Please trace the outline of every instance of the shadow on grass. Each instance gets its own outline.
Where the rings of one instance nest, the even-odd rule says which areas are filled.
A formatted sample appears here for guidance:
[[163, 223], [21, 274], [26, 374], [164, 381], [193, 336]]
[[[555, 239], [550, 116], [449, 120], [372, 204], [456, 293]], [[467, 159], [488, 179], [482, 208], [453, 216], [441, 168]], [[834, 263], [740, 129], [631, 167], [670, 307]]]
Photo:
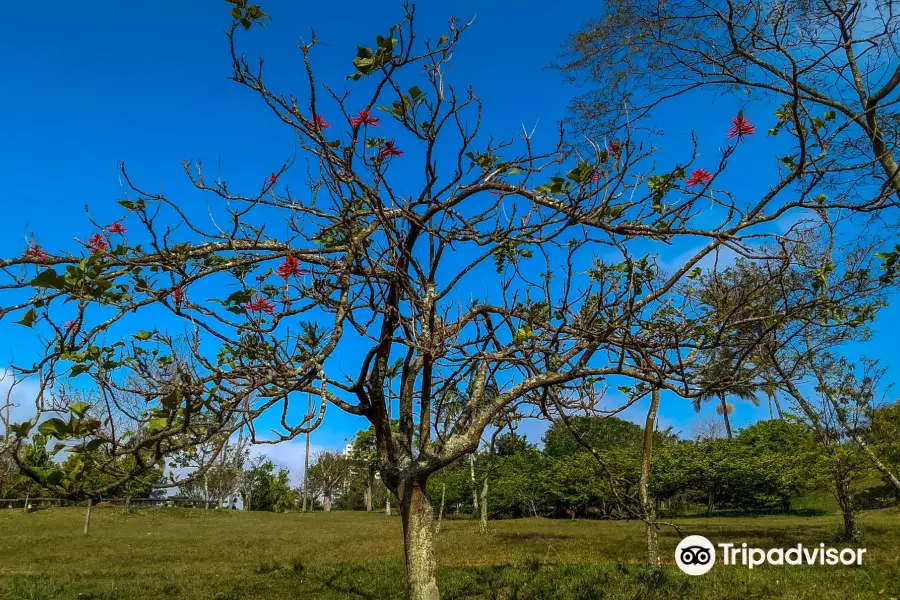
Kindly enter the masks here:
[[[626, 598], [630, 599], [686, 599], [691, 588], [690, 583], [682, 578], [673, 581], [667, 570], [652, 570], [645, 567], [624, 565], [608, 566], [572, 566], [544, 565], [537, 561], [529, 561], [522, 565], [504, 565], [481, 568], [439, 568], [438, 575], [442, 600], [594, 600]], [[330, 568], [314, 575], [315, 586], [320, 586], [324, 596], [360, 600], [404, 600], [405, 571], [399, 563], [381, 563]]]
[[661, 516], [668, 518], [701, 519], [737, 518], [746, 519], [750, 519], [768, 517], [820, 517], [834, 514], [834, 511], [817, 508], [804, 508], [788, 511], [755, 511], [725, 510], [717, 510], [709, 517], [705, 511], [701, 511], [690, 513], [661, 513]]

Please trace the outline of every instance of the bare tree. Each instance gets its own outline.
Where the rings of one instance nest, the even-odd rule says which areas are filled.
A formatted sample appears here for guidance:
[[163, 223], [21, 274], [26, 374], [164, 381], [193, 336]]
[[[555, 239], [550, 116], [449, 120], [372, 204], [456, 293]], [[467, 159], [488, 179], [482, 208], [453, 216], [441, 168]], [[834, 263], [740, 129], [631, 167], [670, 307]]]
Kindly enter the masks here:
[[[296, 137], [306, 161], [304, 174], [292, 180], [292, 159], [245, 193], [196, 164], [185, 163], [186, 174], [209, 202], [209, 224], [190, 216], [185, 200], [143, 190], [121, 169], [126, 198], [120, 202], [126, 221], [102, 226], [76, 250], [50, 251], [32, 243], [21, 256], [0, 261], [1, 316], [14, 313], [46, 342], [35, 362], [15, 365], [17, 375], [37, 382], [36, 419], [11, 427], [17, 446], [35, 426], [76, 452], [101, 449], [105, 457], [134, 457], [111, 486], [190, 448], [243, 430], [254, 444], [273, 444], [307, 434], [319, 426], [329, 405], [366, 420], [375, 430], [378, 472], [400, 504], [409, 594], [412, 600], [438, 599], [433, 511], [425, 493], [428, 477], [477, 450], [485, 431], [512, 408], [559, 416], [599, 407], [603, 378], [620, 377], [644, 385], [626, 401], [629, 406], [656, 386], [691, 398], [700, 393], [690, 372], [703, 345], [695, 340], [690, 298], [680, 288], [702, 262], [725, 252], [764, 262], [778, 245], [796, 241], [797, 231], [773, 232], [772, 222], [812, 208], [823, 213], [878, 211], [886, 195], [821, 198], [830, 128], [787, 130], [803, 140], [804, 150], [761, 198], [736, 197], [712, 185], [740, 148], [740, 136], [729, 142], [715, 166], [686, 175], [698, 159], [696, 151], [669, 171], [652, 165], [653, 148], [626, 129], [615, 142], [571, 150], [562, 130], [545, 142], [525, 128], [510, 140], [496, 140], [481, 132], [481, 105], [473, 90], [453, 86], [446, 69], [468, 24], [454, 20], [436, 41], [418, 38], [414, 9], [371, 47], [360, 46], [349, 68], [353, 83], [339, 91], [320, 81], [313, 65], [316, 37], [300, 46], [305, 72], [297, 94], [283, 94], [264, 81], [262, 60], [252, 66], [237, 49], [237, 32], [266, 17], [258, 6], [235, 0], [229, 37], [234, 81], [252, 91]], [[61, 379], [77, 376], [89, 380], [97, 398], [91, 413], [50, 393]], [[104, 337], [108, 327], [141, 327], [135, 316], [164, 309], [180, 333], [141, 329], [112, 341]], [[74, 498], [103, 492], [71, 488], [66, 472], [28, 474]], [[681, 238], [701, 243], [666, 271], [655, 258]], [[334, 354], [348, 347], [363, 357], [351, 372], [340, 371]], [[449, 401], [463, 384], [470, 389], [464, 411]], [[261, 415], [275, 415], [275, 427], [257, 435]], [[202, 478], [203, 468], [168, 483], [174, 486]], [[315, 397], [314, 413], [288, 410]], [[123, 416], [132, 424], [126, 436], [110, 416]], [[140, 412], [121, 401], [129, 395], [141, 398]]]

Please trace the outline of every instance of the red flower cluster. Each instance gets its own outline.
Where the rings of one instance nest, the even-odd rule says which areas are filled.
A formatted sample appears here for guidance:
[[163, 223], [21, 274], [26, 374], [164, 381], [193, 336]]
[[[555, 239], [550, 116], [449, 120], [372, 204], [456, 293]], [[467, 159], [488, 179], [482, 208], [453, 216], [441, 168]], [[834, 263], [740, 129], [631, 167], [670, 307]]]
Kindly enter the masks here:
[[95, 233], [88, 239], [87, 244], [91, 255], [93, 255], [106, 252], [110, 246], [101, 233]]
[[737, 116], [732, 119], [732, 125], [729, 129], [727, 135], [727, 139], [732, 139], [737, 137], [738, 141], [743, 141], [743, 137], [755, 134], [755, 126], [751, 124], [749, 120], [743, 114], [743, 110], [740, 110]]
[[693, 186], [703, 184], [707, 184], [713, 180], [713, 174], [706, 170], [701, 168], [702, 169], [697, 169], [692, 172], [690, 178], [686, 182], [686, 186]]
[[358, 116], [350, 118], [350, 122], [354, 130], [362, 125], [368, 125], [374, 127], [379, 127], [379, 118], [370, 117], [370, 111], [366, 109], [358, 111]]
[[311, 128], [316, 129], [328, 129], [332, 126], [326, 122], [325, 118], [320, 115], [314, 115], [310, 121], [307, 121], [307, 125]]
[[288, 255], [280, 266], [276, 270], [276, 274], [280, 277], [286, 280], [293, 276], [305, 275], [307, 271], [300, 269], [300, 264], [298, 259], [292, 255]]
[[617, 142], [614, 141], [609, 144], [606, 149], [607, 153], [613, 156], [618, 155], [621, 151], [621, 145]]
[[71, 320], [64, 322], [64, 327], [67, 331], [71, 332], [72, 330], [76, 329], [78, 324], [77, 321]]
[[277, 174], [273, 172], [267, 179], [266, 181], [268, 185], [272, 185], [276, 184], [279, 178]]
[[273, 315], [275, 310], [276, 306], [266, 298], [262, 296], [258, 296], [249, 303], [245, 305], [245, 309], [250, 312], [264, 313], [268, 315]]
[[31, 258], [41, 260], [45, 260], [48, 256], [42, 249], [39, 245], [33, 244], [28, 247], [25, 252], [25, 256]]
[[396, 147], [394, 140], [389, 140], [391, 141], [386, 141], [380, 149], [377, 156], [378, 160], [383, 160], [389, 156], [396, 156], [398, 157], [403, 155], [403, 152]]
[[170, 294], [171, 299], [175, 305], [176, 309], [180, 309], [186, 300], [186, 293], [182, 287], [176, 287]]
[[116, 234], [123, 235], [129, 230], [119, 222], [115, 222], [107, 227], [107, 232], [112, 234]]

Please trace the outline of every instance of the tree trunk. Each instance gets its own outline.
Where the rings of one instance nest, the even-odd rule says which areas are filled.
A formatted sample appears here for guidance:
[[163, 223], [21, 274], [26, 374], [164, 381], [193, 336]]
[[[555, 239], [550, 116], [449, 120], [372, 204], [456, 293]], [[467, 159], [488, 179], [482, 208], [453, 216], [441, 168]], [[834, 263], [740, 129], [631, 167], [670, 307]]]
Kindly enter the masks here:
[[489, 489], [489, 479], [486, 472], [482, 487], [480, 499], [480, 530], [483, 534], [487, 531], [488, 519], [488, 506], [487, 497]]
[[210, 499], [209, 494], [208, 475], [204, 473], [204, 495], [205, 509], [208, 510], [209, 508], [209, 501]]
[[651, 395], [651, 403], [647, 414], [643, 437], [642, 465], [640, 483], [640, 494], [642, 517], [644, 521], [648, 560], [648, 565], [652, 568], [659, 568], [661, 564], [659, 553], [657, 525], [655, 521], [656, 517], [654, 506], [650, 498], [649, 488], [651, 473], [653, 437], [660, 397], [659, 388], [653, 388]]
[[324, 494], [323, 497], [323, 509], [326, 513], [331, 511], [331, 496], [328, 494]]
[[84, 530], [84, 535], [89, 536], [91, 517], [93, 500], [90, 497], [87, 501], [87, 507], [85, 519]]
[[30, 492], [27, 492], [26, 495], [23, 509], [23, 513], [27, 513], [28, 511], [28, 504], [30, 496]]
[[474, 453], [469, 455], [470, 469], [470, 474], [472, 486], [473, 504], [473, 513], [478, 515], [479, 507], [478, 494], [477, 489], [477, 485], [475, 475], [475, 457]]
[[769, 412], [770, 417], [769, 420], [774, 420], [773, 399], [773, 394], [767, 394], [768, 398]]
[[305, 447], [304, 476], [303, 510], [305, 512], [310, 501], [308, 478], [307, 474], [309, 467], [310, 436], [308, 431], [306, 435]]
[[714, 493], [713, 489], [709, 489], [708, 500], [707, 510], [706, 517], [711, 517], [714, 507]]
[[372, 512], [373, 508], [373, 499], [374, 477], [374, 473], [370, 471], [367, 478], [364, 499], [367, 512]]
[[842, 535], [843, 541], [855, 543], [859, 541], [860, 537], [856, 519], [856, 512], [852, 497], [852, 492], [849, 479], [849, 475], [840, 460], [835, 458], [833, 461], [833, 468], [836, 487], [836, 495], [842, 513], [844, 526]]
[[783, 420], [784, 419], [784, 415], [777, 396], [773, 394], [772, 399], [774, 403], [776, 410], [779, 419]]
[[436, 531], [440, 531], [444, 514], [445, 508], [446, 484], [446, 475], [442, 484], [441, 500], [438, 519], [436, 527]]
[[440, 596], [436, 579], [436, 563], [434, 547], [434, 527], [433, 510], [424, 491], [424, 482], [415, 482], [407, 480], [403, 482], [399, 493], [404, 539], [404, 548], [406, 564], [408, 596], [408, 600], [439, 600]]
[[385, 510], [386, 516], [391, 516], [391, 505], [390, 500], [388, 497], [386, 500]]
[[730, 422], [728, 411], [728, 406], [725, 394], [720, 394], [720, 398], [724, 422], [728, 439], [733, 439], [733, 434]]

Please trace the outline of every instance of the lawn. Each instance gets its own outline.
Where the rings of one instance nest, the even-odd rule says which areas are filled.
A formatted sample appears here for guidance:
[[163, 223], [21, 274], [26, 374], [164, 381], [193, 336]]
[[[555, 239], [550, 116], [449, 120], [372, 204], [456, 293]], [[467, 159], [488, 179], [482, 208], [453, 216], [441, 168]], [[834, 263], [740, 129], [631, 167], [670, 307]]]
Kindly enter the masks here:
[[[0, 600], [78, 599], [83, 600], [194, 599], [220, 600], [266, 599], [402, 599], [404, 581], [399, 518], [376, 514], [341, 512], [304, 514], [250, 513], [192, 509], [149, 509], [130, 515], [117, 508], [96, 508], [90, 538], [82, 537], [83, 511], [79, 509], [51, 509], [27, 515], [18, 510], [0, 510]], [[557, 598], [574, 600], [613, 599], [742, 599], [770, 598], [831, 600], [900, 598], [900, 511], [870, 511], [860, 515], [867, 555], [862, 567], [765, 567], [752, 569], [718, 566], [701, 578], [684, 576], [673, 565], [675, 532], [664, 530], [661, 544], [667, 567], [657, 574], [644, 568], [640, 523], [533, 519], [493, 522], [489, 534], [480, 534], [474, 521], [446, 521], [438, 537], [439, 576], [444, 600], [480, 598], [530, 600]], [[742, 517], [678, 520], [687, 533], [705, 535], [714, 541], [734, 541], [769, 547], [836, 542], [840, 518], [830, 515]]]

